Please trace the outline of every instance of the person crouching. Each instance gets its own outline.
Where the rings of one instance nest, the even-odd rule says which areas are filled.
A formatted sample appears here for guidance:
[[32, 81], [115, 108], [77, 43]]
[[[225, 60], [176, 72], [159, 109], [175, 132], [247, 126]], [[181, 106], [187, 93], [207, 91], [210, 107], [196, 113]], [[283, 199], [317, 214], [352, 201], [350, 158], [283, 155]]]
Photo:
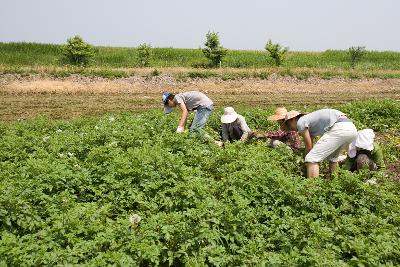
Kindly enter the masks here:
[[244, 117], [240, 115], [235, 112], [234, 108], [230, 107], [224, 108], [224, 113], [221, 117], [222, 129], [222, 138], [223, 142], [234, 141], [240, 140], [245, 141], [248, 137], [248, 136], [251, 131], [246, 122]]
[[379, 145], [374, 142], [375, 134], [372, 129], [366, 129], [358, 131], [356, 140], [353, 141], [349, 146], [348, 152], [348, 156], [344, 163], [343, 168], [353, 172], [358, 171], [363, 169], [367, 169], [370, 171], [380, 171], [385, 169], [382, 150]]

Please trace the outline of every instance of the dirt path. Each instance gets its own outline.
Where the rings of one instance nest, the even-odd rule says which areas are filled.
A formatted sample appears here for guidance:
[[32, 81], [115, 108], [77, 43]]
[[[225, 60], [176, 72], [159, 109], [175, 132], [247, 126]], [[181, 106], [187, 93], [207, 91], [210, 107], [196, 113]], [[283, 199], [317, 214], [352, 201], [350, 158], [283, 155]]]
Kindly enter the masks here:
[[290, 105], [343, 103], [356, 100], [379, 99], [400, 99], [400, 79], [383, 80], [379, 79], [351, 80], [347, 79], [338, 79], [326, 80], [313, 78], [306, 80], [299, 80], [288, 77], [271, 76], [268, 80], [250, 79], [223, 81], [219, 79], [188, 79], [184, 81], [180, 81], [169, 75], [163, 75], [151, 78], [136, 76], [121, 79], [111, 80], [100, 78], [90, 78], [79, 76], [73, 76], [62, 79], [54, 79], [37, 75], [22, 77], [15, 75], [1, 75], [0, 80], [0, 120], [12, 120], [44, 115], [55, 118], [67, 118], [79, 116], [89, 116], [109, 112], [137, 111], [161, 107], [160, 99], [162, 91], [169, 90], [176, 92], [191, 90], [201, 90], [210, 96], [217, 106], [230, 105], [248, 105], [260, 107], [283, 104]]

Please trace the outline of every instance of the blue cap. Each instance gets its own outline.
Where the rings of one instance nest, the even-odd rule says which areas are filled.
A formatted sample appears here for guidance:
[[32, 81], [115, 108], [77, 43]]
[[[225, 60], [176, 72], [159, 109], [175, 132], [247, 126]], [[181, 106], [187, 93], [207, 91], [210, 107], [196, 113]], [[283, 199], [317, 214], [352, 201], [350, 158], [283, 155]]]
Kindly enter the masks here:
[[173, 109], [172, 108], [168, 106], [168, 98], [171, 94], [172, 93], [165, 91], [167, 92], [164, 92], [162, 96], [162, 100], [164, 105], [164, 111], [165, 113], [169, 113], [172, 112]]

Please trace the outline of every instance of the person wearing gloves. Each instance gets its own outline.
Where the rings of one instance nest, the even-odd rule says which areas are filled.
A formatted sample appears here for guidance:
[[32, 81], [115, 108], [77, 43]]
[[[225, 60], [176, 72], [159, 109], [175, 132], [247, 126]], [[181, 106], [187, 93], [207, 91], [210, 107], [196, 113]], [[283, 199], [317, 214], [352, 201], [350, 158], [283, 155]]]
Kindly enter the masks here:
[[240, 140], [245, 141], [248, 137], [251, 131], [246, 122], [244, 117], [240, 115], [235, 112], [234, 108], [230, 107], [224, 108], [224, 113], [221, 117], [222, 129], [222, 136], [223, 142]]
[[368, 169], [371, 171], [380, 171], [385, 169], [382, 150], [379, 145], [374, 142], [375, 134], [372, 129], [366, 129], [358, 131], [356, 139], [349, 145], [348, 152], [348, 156], [344, 163], [343, 168], [353, 172], [363, 169]]
[[190, 92], [179, 93], [175, 95], [170, 92], [164, 92], [162, 96], [162, 100], [164, 105], [164, 113], [170, 113], [177, 105], [181, 110], [181, 115], [176, 132], [179, 133], [183, 133], [188, 119], [189, 112], [196, 111], [194, 118], [189, 131], [191, 135], [194, 135], [209, 138], [211, 137], [203, 129], [207, 122], [213, 110], [213, 102], [206, 95], [201, 92], [197, 91], [188, 91]]
[[[330, 174], [334, 173], [337, 167], [341, 150], [346, 147], [356, 139], [357, 135], [357, 129], [351, 120], [342, 112], [334, 109], [323, 109], [304, 115], [297, 111], [291, 111], [286, 114], [285, 119], [287, 127], [291, 130], [298, 131], [303, 137], [305, 145], [305, 160], [307, 172], [307, 177], [319, 177], [319, 163], [326, 159], [330, 160], [329, 168]], [[316, 136], [320, 136], [320, 138], [314, 146], [313, 141]]]
[[299, 135], [296, 131], [288, 131], [285, 124], [285, 117], [287, 113], [287, 109], [284, 107], [279, 107], [275, 109], [275, 113], [267, 118], [270, 121], [275, 121], [279, 124], [279, 128], [276, 132], [256, 133], [255, 132], [254, 137], [258, 139], [267, 139], [271, 140], [270, 145], [271, 147], [276, 148], [282, 145], [288, 145], [292, 150], [296, 151], [300, 149], [301, 143]]

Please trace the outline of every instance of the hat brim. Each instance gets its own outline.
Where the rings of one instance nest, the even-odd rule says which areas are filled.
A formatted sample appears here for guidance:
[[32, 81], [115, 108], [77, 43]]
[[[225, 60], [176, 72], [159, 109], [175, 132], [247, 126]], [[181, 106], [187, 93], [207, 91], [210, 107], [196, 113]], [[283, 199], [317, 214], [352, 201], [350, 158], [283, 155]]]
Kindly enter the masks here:
[[221, 122], [226, 124], [234, 122], [238, 117], [237, 115], [222, 115], [221, 118]]
[[285, 116], [285, 122], [295, 118], [301, 115], [305, 115], [304, 114], [299, 112], [297, 113], [289, 114], [289, 116]]
[[164, 105], [164, 113], [166, 113], [167, 114], [172, 112], [173, 110], [174, 109], [166, 105]]
[[285, 115], [272, 115], [268, 117], [267, 120], [272, 121], [284, 120], [285, 119]]

